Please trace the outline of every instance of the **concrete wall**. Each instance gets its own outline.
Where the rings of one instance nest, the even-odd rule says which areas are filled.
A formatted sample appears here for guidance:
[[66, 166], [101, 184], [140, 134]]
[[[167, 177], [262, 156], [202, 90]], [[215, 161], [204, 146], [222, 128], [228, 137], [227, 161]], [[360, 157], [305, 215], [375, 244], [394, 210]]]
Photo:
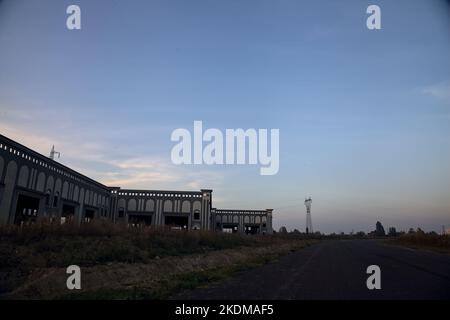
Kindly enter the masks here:
[[211, 230], [211, 206], [212, 190], [186, 191], [140, 190], [124, 189], [116, 188], [113, 192], [114, 221], [128, 223], [130, 216], [137, 218], [149, 217], [153, 226], [161, 226], [165, 225], [166, 217], [186, 217], [188, 222], [186, 227], [189, 229]]
[[215, 223], [214, 230], [220, 231], [227, 227], [236, 228], [235, 232], [242, 233], [246, 233], [251, 232], [246, 228], [256, 228], [259, 234], [273, 234], [272, 223], [272, 209], [260, 210], [249, 210], [227, 209], [220, 209], [212, 208], [212, 220]]
[[[13, 223], [16, 219], [18, 200], [21, 195], [28, 196], [39, 200], [38, 218], [47, 217], [57, 218], [61, 216], [64, 205], [75, 207], [75, 218], [80, 222], [86, 206], [92, 208], [97, 215], [111, 216], [110, 203], [111, 192], [109, 188], [81, 174], [27, 148], [5, 137], [0, 135], [0, 224]], [[80, 190], [86, 193], [90, 197], [85, 197], [81, 194]]]

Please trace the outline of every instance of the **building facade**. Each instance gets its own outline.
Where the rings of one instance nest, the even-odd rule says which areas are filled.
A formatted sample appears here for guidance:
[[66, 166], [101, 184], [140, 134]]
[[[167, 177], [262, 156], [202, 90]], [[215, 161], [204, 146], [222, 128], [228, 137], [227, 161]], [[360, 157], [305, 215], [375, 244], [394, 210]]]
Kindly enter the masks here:
[[226, 210], [212, 208], [212, 189], [203, 189], [195, 191], [132, 190], [106, 186], [75, 171], [16, 142], [0, 134], [0, 224], [16, 224], [20, 225], [34, 222], [41, 218], [60, 219], [62, 223], [69, 221], [80, 223], [87, 223], [94, 219], [108, 219], [117, 223], [125, 223], [131, 226], [170, 226], [175, 229], [198, 230], [209, 230], [255, 234], [256, 233], [272, 233], [272, 210]]
[[259, 234], [270, 234], [273, 232], [272, 227], [272, 209], [260, 210], [240, 210], [220, 209], [212, 208], [212, 218], [215, 223], [215, 230], [220, 231], [234, 233]]

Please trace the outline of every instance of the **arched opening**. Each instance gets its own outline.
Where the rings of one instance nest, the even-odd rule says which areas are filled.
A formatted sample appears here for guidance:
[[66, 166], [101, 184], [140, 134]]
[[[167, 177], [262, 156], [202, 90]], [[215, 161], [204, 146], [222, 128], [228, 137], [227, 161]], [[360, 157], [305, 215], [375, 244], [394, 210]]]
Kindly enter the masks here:
[[53, 198], [53, 207], [57, 207], [58, 206], [59, 198], [59, 192], [55, 192], [55, 194]]

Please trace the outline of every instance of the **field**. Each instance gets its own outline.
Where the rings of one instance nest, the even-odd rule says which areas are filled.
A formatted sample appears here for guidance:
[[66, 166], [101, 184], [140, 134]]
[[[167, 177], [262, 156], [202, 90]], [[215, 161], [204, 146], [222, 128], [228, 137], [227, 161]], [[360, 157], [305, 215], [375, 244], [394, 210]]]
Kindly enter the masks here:
[[439, 252], [444, 253], [450, 253], [450, 235], [439, 235], [435, 233], [426, 233], [419, 231], [400, 235], [400, 236], [387, 240], [387, 242], [391, 244], [400, 245], [412, 248], [419, 249], [425, 249]]
[[[184, 289], [196, 287], [209, 282], [225, 278], [237, 272], [263, 264], [308, 245], [314, 241], [295, 236], [251, 236], [198, 231], [190, 232], [148, 228], [131, 228], [121, 225], [115, 225], [105, 221], [95, 221], [89, 224], [79, 226], [67, 224], [59, 225], [43, 222], [26, 227], [8, 226], [0, 226], [0, 298], [5, 299], [164, 299]], [[77, 265], [81, 268], [82, 290], [67, 290], [66, 283], [67, 277], [66, 268], [70, 265]]]

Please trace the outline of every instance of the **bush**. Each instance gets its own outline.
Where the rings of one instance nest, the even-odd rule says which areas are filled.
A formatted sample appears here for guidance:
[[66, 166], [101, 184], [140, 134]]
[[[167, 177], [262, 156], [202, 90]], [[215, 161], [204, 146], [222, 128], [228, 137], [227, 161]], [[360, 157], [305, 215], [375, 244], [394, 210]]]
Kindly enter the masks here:
[[412, 232], [405, 234], [403, 234], [392, 241], [400, 244], [432, 247], [446, 249], [450, 249], [450, 235], [439, 235], [434, 232], [429, 233], [425, 233], [421, 230], [416, 232]]

